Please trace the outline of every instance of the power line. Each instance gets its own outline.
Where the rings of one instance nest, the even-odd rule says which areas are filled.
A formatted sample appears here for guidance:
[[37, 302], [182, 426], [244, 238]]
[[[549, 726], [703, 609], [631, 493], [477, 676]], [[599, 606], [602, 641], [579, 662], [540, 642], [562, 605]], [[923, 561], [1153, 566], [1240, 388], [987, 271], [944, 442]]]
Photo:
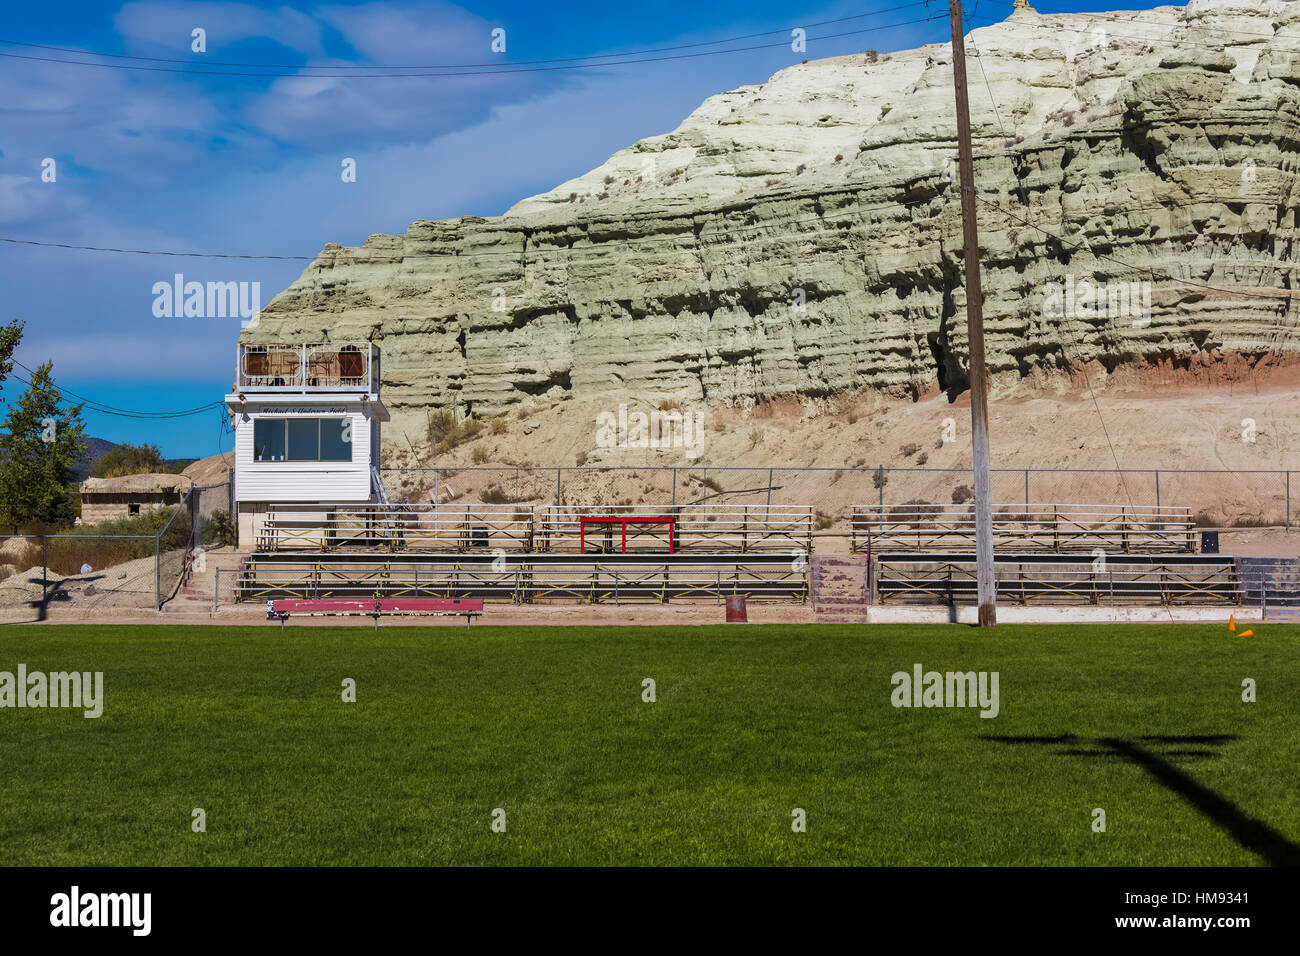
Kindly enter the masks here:
[[[4, 39], [0, 39], [0, 44], [56, 52], [142, 62], [184, 64], [196, 66], [222, 66], [255, 69], [298, 70], [304, 69], [337, 70], [361, 70], [366, 69], [409, 70], [498, 68], [503, 65], [501, 61], [481, 63], [404, 65], [340, 65], [314, 66], [310, 64], [251, 63], [137, 56], [102, 52]], [[735, 42], [789, 32], [793, 27], [747, 34], [707, 41], [615, 53], [599, 54], [533, 60], [509, 61], [510, 66], [538, 65], [573, 62], [588, 60], [640, 56]], [[863, 19], [914, 7], [927, 5], [926, 0], [916, 0], [910, 3], [902, 4], [867, 13], [799, 24], [794, 27], [804, 29]]]
[[[531, 258], [538, 260], [546, 258], [551, 251], [511, 251], [464, 253], [402, 253], [367, 256], [346, 255], [330, 256], [325, 251], [315, 256], [297, 255], [274, 255], [186, 252], [106, 247], [0, 237], [0, 242], [49, 248], [135, 255], [246, 260], [299, 261], [313, 262], [324, 257], [329, 262], [379, 263], [417, 259], [440, 259], [463, 260], [487, 257]], [[773, 226], [824, 223], [829, 219], [838, 219], [887, 209], [908, 208], [933, 202], [938, 196], [902, 202], [896, 201], [823, 215], [796, 219], [773, 220], [769, 222], [715, 230], [697, 235], [696, 240], [742, 232], [772, 228]], [[585, 248], [597, 249], [607, 245], [627, 245], [680, 241], [680, 234], [604, 240], [590, 246], [557, 248], [553, 252], [567, 255]]]
[[[1135, 507], [1134, 500], [1121, 470], [1117, 452], [1110, 437], [1108, 429], [1089, 376], [1083, 363], [1076, 363], [1080, 372], [1084, 377], [1094, 407], [1094, 411], [1101, 426], [1103, 434], [1110, 450], [1125, 496], [1131, 507]], [[982, 60], [979, 48], [972, 41], [972, 46], [975, 50], [979, 68], [994, 108], [996, 118], [1005, 142], [1006, 132]], [[1023, 201], [1027, 202], [1023, 185], [1018, 183]], [[1065, 350], [1062, 344], [1061, 350], [1064, 355]]]
[[[645, 244], [680, 241], [680, 234], [622, 239], [597, 240], [590, 246], [569, 246], [550, 250], [477, 252], [473, 253], [400, 253], [368, 255], [331, 255], [323, 251], [315, 256], [300, 255], [237, 254], [118, 248], [0, 237], [0, 242], [44, 248], [164, 257], [313, 262], [321, 259], [330, 264], [369, 264], [427, 259], [468, 260], [493, 257], [521, 258], [542, 261], [554, 254], [563, 255], [610, 246], [622, 245], [630, 247]], [[894, 201], [811, 217], [772, 220], [767, 222], [717, 229], [699, 234], [696, 238], [702, 240], [782, 226], [793, 226], [820, 223], [891, 209], [916, 207], [933, 203], [945, 194], [937, 194], [916, 200]], [[1234, 197], [1209, 197], [1178, 202], [1124, 203], [1125, 210], [1160, 209], [1179, 209], [1215, 203], [1227, 204], [1244, 202]], [[1256, 260], [1242, 264], [1252, 265], [1266, 262], [1279, 265], [1298, 265], [1280, 260]], [[1000, 155], [1003, 150], [979, 154], [983, 157]]]
[[[50, 383], [47, 387], [67, 398], [78, 399], [82, 405], [89, 407], [91, 411], [121, 417], [144, 419], [163, 419], [180, 418], [202, 413], [214, 408], [224, 408], [224, 403], [214, 401], [188, 410], [167, 412], [149, 412], [116, 408], [85, 397], [55, 384]], [[14, 378], [30, 387], [38, 387], [31, 381], [13, 372]], [[31, 375], [36, 375], [35, 371], [15, 359], [14, 364], [22, 368]]]
[[[538, 67], [514, 67], [471, 71], [392, 73], [333, 73], [329, 72], [263, 73], [233, 71], [154, 67], [130, 64], [99, 63], [8, 53], [0, 53], [3, 58], [97, 68], [194, 75], [300, 79], [311, 78], [357, 79], [386, 78], [469, 77], [547, 72], [563, 70], [587, 69], [679, 60], [789, 46], [788, 40], [780, 42], [717, 50], [591, 63], [573, 63], [565, 65]], [[807, 37], [805, 42], [816, 42], [870, 33], [933, 21], [939, 17], [933, 15], [922, 18], [815, 37]], [[318, 71], [329, 69], [317, 67]]]

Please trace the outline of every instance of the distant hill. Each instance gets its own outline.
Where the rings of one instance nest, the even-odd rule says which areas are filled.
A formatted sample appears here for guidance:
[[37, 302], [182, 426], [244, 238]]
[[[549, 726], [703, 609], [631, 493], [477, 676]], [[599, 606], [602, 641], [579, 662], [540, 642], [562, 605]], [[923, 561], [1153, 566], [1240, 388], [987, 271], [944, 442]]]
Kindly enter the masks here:
[[85, 479], [94, 465], [102, 456], [117, 445], [117, 444], [103, 439], [91, 437], [86, 439], [87, 450], [86, 455], [75, 471], [76, 479], [79, 482]]

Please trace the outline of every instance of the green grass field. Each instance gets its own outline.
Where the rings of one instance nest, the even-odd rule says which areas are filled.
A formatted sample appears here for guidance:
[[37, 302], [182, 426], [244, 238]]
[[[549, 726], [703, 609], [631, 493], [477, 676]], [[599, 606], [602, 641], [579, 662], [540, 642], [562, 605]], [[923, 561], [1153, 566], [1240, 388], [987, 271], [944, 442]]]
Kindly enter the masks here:
[[[410, 628], [22, 626], [0, 627], [0, 671], [103, 670], [105, 706], [98, 720], [67, 709], [0, 709], [0, 846], [4, 864], [910, 864], [1245, 865], [1294, 862], [1300, 837], [1299, 626], [1255, 624], [1255, 637], [1238, 638], [1223, 625], [1097, 626], [1001, 626], [987, 633], [960, 626], [725, 626], [694, 628]], [[890, 676], [918, 663], [927, 670], [999, 671], [1001, 714], [984, 720], [975, 709], [895, 709]], [[1242, 703], [1242, 679], [1258, 681], [1258, 703]], [[807, 811], [807, 832], [791, 832], [793, 808]], [[192, 809], [206, 810], [207, 832], [191, 832]], [[343, 678], [356, 680], [357, 702], [342, 702]], [[1106, 833], [1091, 831], [1094, 807], [1107, 813]], [[645, 677], [657, 681], [657, 702], [642, 702]], [[506, 811], [506, 833], [491, 831], [493, 809]]]

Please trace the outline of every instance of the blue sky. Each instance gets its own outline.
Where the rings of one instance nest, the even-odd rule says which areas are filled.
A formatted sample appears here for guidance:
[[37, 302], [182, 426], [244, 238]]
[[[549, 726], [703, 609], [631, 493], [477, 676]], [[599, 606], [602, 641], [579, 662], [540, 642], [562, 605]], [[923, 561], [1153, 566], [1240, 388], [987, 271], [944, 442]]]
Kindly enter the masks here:
[[[756, 82], [801, 59], [907, 48], [948, 39], [947, 2], [905, 6], [905, 2], [779, 4], [768, 0], [702, 4], [641, 0], [636, 3], [540, 3], [346, 2], [295, 5], [141, 0], [122, 4], [74, 1], [57, 5], [9, 4], [0, 33], [0, 64], [0, 238], [120, 248], [312, 257], [327, 242], [358, 244], [373, 233], [401, 233], [413, 219], [499, 214], [516, 201], [583, 173], [635, 140], [671, 130], [709, 95]], [[186, 281], [259, 282], [265, 304], [297, 277], [305, 262], [169, 258], [0, 243], [0, 322], [23, 318], [27, 332], [16, 358], [29, 368], [51, 359], [59, 386], [120, 410], [186, 410], [220, 398], [230, 386], [239, 319], [155, 316], [153, 286], [182, 272]], [[196, 75], [172, 70], [200, 69], [257, 72], [213, 63], [355, 66], [514, 63], [673, 46], [778, 30], [731, 46], [781, 43], [750, 51], [591, 69], [523, 71], [486, 76], [333, 79]], [[157, 421], [86, 412], [89, 434], [115, 441], [154, 442], [170, 457], [199, 457], [230, 449], [216, 409], [195, 417]], [[787, 41], [794, 26], [873, 12], [879, 16], [808, 29], [808, 53], [792, 52]], [[1010, 2], [967, 0], [979, 26], [1010, 14]], [[1114, 3], [1051, 0], [1051, 10], [1114, 10]], [[110, 69], [45, 61], [41, 58], [155, 67], [150, 70]], [[82, 56], [19, 44], [36, 44], [153, 60]], [[357, 160], [356, 183], [341, 181], [342, 158]], [[491, 52], [492, 30], [505, 29], [506, 53]], [[193, 29], [206, 31], [206, 53], [191, 51]], [[880, 30], [880, 26], [932, 15], [933, 21]], [[45, 159], [55, 160], [55, 182], [41, 179]], [[24, 386], [12, 377], [0, 398], [13, 397]]]

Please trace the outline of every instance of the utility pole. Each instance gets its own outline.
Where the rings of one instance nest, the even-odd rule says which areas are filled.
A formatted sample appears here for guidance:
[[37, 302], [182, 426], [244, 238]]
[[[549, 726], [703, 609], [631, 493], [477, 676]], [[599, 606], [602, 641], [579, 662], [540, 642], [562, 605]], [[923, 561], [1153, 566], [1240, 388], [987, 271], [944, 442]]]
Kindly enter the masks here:
[[987, 371], [985, 365], [981, 273], [975, 200], [966, 67], [960, 0], [949, 0], [956, 108], [964, 250], [974, 482], [978, 607], [978, 622], [981, 627], [996, 625], [996, 592], [993, 556], [991, 491], [987, 401]]

